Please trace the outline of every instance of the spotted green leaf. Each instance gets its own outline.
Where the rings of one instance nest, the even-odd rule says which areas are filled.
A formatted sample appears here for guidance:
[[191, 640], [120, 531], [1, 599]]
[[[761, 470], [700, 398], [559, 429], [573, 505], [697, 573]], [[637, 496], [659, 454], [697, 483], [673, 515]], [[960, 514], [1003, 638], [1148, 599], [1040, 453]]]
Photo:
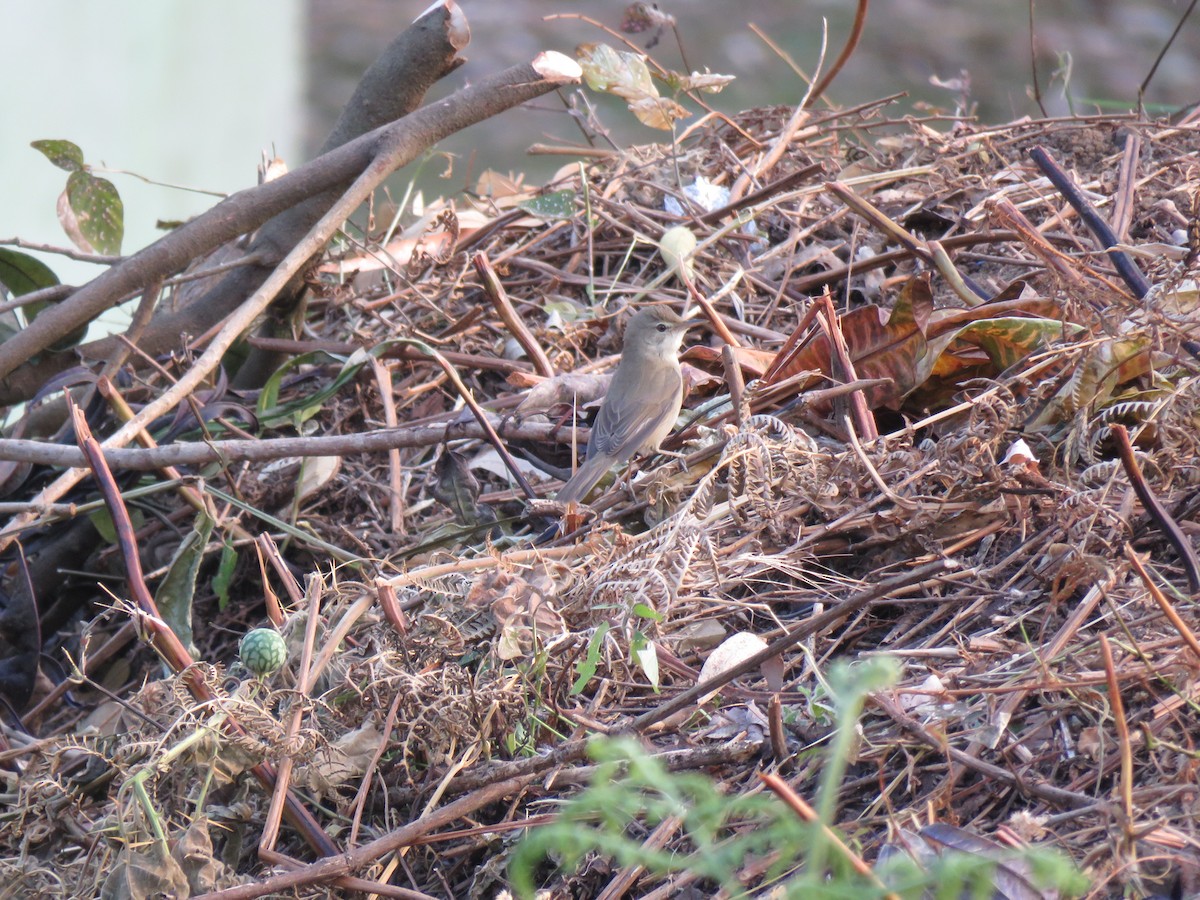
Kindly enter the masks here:
[[31, 142], [31, 146], [46, 156], [48, 160], [56, 166], [68, 172], [75, 172], [84, 170], [84, 159], [82, 150], [79, 146], [68, 140], [39, 140]]
[[73, 172], [69, 177], [66, 190], [63, 195], [67, 203], [60, 202], [59, 213], [60, 221], [76, 245], [87, 252], [96, 252], [108, 255], [120, 255], [123, 236], [123, 204], [115, 186], [109, 181], [82, 170]]

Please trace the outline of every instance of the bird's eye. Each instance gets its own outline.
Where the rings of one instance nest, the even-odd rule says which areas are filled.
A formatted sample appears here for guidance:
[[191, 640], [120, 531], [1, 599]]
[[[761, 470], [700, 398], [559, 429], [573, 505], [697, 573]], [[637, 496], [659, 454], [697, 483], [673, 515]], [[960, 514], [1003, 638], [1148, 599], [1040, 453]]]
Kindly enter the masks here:
[[668, 329], [668, 325], [665, 323], [660, 323], [656, 326], [659, 333], [665, 333]]

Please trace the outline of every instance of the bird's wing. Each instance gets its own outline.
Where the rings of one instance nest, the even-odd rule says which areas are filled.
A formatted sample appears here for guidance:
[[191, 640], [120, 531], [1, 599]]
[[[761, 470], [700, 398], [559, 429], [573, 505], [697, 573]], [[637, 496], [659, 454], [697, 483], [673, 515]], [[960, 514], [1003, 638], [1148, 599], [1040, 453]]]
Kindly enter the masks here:
[[611, 457], [616, 461], [623, 462], [639, 451], [663, 424], [663, 419], [677, 408], [682, 387], [682, 377], [677, 367], [660, 367], [636, 384], [626, 383], [633, 379], [622, 379], [623, 371], [619, 370], [615, 376], [593, 427], [588, 449], [589, 458], [595, 453]]

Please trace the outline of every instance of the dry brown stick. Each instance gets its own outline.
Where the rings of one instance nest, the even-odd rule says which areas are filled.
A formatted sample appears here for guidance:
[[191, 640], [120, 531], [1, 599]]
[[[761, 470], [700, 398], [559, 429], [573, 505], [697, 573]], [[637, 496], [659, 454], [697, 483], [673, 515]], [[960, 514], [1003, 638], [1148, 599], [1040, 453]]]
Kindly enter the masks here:
[[740, 430], [749, 414], [749, 406], [745, 402], [746, 396], [744, 379], [732, 345], [726, 343], [722, 348], [722, 359], [726, 385], [730, 393], [730, 400], [735, 423]]
[[[731, 765], [745, 765], [752, 764], [761, 757], [762, 746], [760, 740], [746, 738], [731, 744], [724, 744], [714, 747], [692, 748], [677, 750], [668, 750], [654, 753], [654, 758], [670, 772], [698, 770]], [[596, 775], [600, 770], [600, 766], [587, 764], [575, 766], [555, 773], [551, 784], [556, 788], [575, 785], [584, 786], [594, 781]]]
[[[858, 381], [858, 375], [828, 289], [816, 303], [820, 313], [817, 320], [825, 334], [830, 350], [831, 375], [835, 381], [848, 382]], [[877, 440], [879, 435], [876, 423], [863, 391], [855, 391], [848, 395], [852, 421], [863, 439], [869, 442]]]
[[712, 304], [696, 287], [686, 268], [681, 266], [678, 270], [679, 279], [683, 282], [691, 297], [703, 311], [712, 328], [725, 343], [740, 348], [741, 344]]
[[[320, 351], [347, 356], [359, 350], [372, 351], [374, 346], [364, 343], [352, 343], [328, 339], [299, 340], [253, 336], [247, 339], [249, 344], [271, 351], [294, 355], [315, 351]], [[447, 360], [460, 367], [499, 371], [507, 373], [532, 371], [532, 366], [526, 361], [500, 359], [495, 357], [464, 353], [450, 350], [441, 350]], [[393, 345], [380, 354], [380, 358], [397, 358], [412, 362], [425, 362], [428, 358], [411, 347], [403, 345]]]
[[70, 296], [74, 291], [78, 290], [78, 286], [63, 284], [58, 284], [29, 292], [13, 298], [6, 302], [0, 304], [0, 314], [12, 311], [34, 303], [56, 303]]
[[475, 400], [473, 395], [462, 380], [457, 371], [443, 356], [431, 347], [421, 342], [404, 339], [423, 349], [441, 368], [473, 415], [483, 432], [483, 436], [493, 447], [527, 499], [535, 498], [536, 494], [504, 444], [491, 421]]
[[1124, 549], [1125, 555], [1152, 597], [1192, 652], [1198, 662], [1200, 662], [1200, 640], [1179, 614], [1164, 593], [1157, 585], [1131, 546], [1127, 543]]
[[[114, 633], [93, 653], [88, 653], [80, 658], [80, 664], [84, 675], [91, 675], [101, 665], [113, 656], [137, 636], [137, 627], [133, 621], [127, 621]], [[78, 683], [72, 678], [66, 678], [55, 685], [38, 703], [35, 707], [22, 715], [21, 721], [24, 726], [38, 720], [42, 714], [61, 698], [65, 693]]]
[[[526, 147], [525, 154], [532, 156], [541, 155], [568, 156], [574, 159], [582, 158], [605, 159], [619, 156], [621, 151], [604, 148], [580, 146], [560, 145], [553, 145], [536, 142]], [[525, 214], [525, 210], [516, 210], [518, 218]]]
[[267, 540], [269, 536], [265, 534], [260, 534], [259, 539], [254, 542], [254, 546], [257, 560], [267, 616], [270, 622], [277, 627], [281, 627], [286, 618], [282, 606], [277, 595], [271, 586], [267, 570]]
[[848, 185], [838, 181], [834, 181], [827, 184], [826, 189], [886, 236], [904, 246], [910, 254], [915, 255], [928, 264], [933, 265], [933, 259], [923, 241], [882, 212]]
[[787, 745], [787, 736], [784, 728], [782, 699], [780, 694], [776, 692], [771, 695], [767, 712], [771, 753], [778, 766], [790, 768], [790, 756]]
[[[887, 499], [901, 509], [910, 510], [918, 509], [921, 504], [897, 494], [887, 483], [880, 474], [875, 466], [867, 455], [858, 436], [853, 422], [847, 414], [842, 417], [843, 427], [846, 433], [851, 449], [871, 480]], [[861, 397], [861, 393], [854, 395]]]
[[[127, 583], [140, 613], [138, 624], [147, 634], [152, 645], [166, 663], [183, 678], [193, 696], [204, 704], [216, 704], [217, 697], [194, 667], [194, 661], [179, 639], [161, 617], [145, 582], [133, 528], [118, 487], [100, 452], [100, 446], [92, 435], [82, 412], [69, 401], [71, 414], [78, 441], [87, 458], [112, 520], [127, 573]], [[289, 820], [316, 853], [326, 856], [336, 853], [336, 848], [306, 808], [290, 792], [286, 798], [285, 811]], [[275, 784], [275, 773], [267, 764], [260, 764], [250, 769], [268, 791]], [[231, 714], [225, 719], [227, 728], [244, 735], [245, 731]]]
[[510, 332], [528, 355], [538, 373], [546, 377], [552, 377], [556, 372], [544, 351], [517, 313], [485, 253], [479, 252], [472, 257], [472, 263], [482, 281], [483, 289]]
[[[440, 899], [414, 889], [382, 883], [378, 880], [347, 875], [343, 875], [330, 880], [331, 885], [368, 896], [379, 896], [391, 898], [395, 900], [438, 900]], [[263, 851], [262, 860], [270, 865], [293, 870], [300, 868], [305, 864], [278, 851]], [[334, 896], [343, 896], [339, 893]]]
[[1074, 263], [1067, 257], [1054, 248], [1021, 211], [1006, 198], [987, 200], [986, 207], [994, 219], [998, 220], [1005, 228], [1015, 232], [1023, 244], [1044, 264], [1068, 284], [1075, 287], [1082, 287], [1083, 279]]
[[156, 279], [144, 289], [137, 308], [124, 335], [126, 342], [116, 346], [106, 361], [100, 372], [101, 379], [110, 379], [115, 377], [128, 358], [150, 321], [160, 298], [163, 285], [162, 279]]
[[[203, 443], [178, 443], [143, 449], [104, 449], [103, 454], [110, 468], [145, 471], [185, 465], [197, 466], [220, 461], [265, 461], [293, 456], [320, 456], [386, 452], [394, 449], [429, 447], [450, 440], [486, 438], [487, 433], [477, 421], [458, 421], [379, 430], [357, 434], [296, 438], [215, 440]], [[56, 466], [81, 466], [86, 463], [83, 454], [75, 448], [33, 440], [0, 439], [0, 459]], [[513, 419], [489, 420], [497, 434], [510, 439], [562, 442], [571, 441], [571, 430], [553, 423], [517, 422]], [[577, 429], [579, 438], [586, 438], [588, 429]]]
[[[645, 871], [645, 866], [633, 863], [622, 868], [596, 896], [596, 900], [620, 900]], [[683, 822], [683, 816], [668, 816], [660, 822], [643, 843], [643, 846], [652, 850], [658, 850], [665, 846], [677, 833]]]
[[[478, 790], [501, 781], [537, 776], [575, 762], [586, 757], [590, 739], [582, 738], [566, 742], [541, 755], [494, 765], [489, 768], [479, 767], [481, 771], [471, 771], [463, 773], [449, 785], [448, 790], [458, 793], [463, 793]], [[410, 803], [415, 799], [411, 789], [394, 787], [389, 792], [389, 799], [395, 803]], [[553, 779], [547, 778], [548, 783]]]
[[[404, 531], [405, 513], [404, 474], [399, 448], [393, 448], [388, 451], [389, 473], [389, 512], [391, 534], [400, 534]], [[390, 369], [372, 355], [371, 364], [379, 391], [384, 414], [384, 424], [390, 429], [397, 429], [399, 425]]]
[[123, 262], [127, 257], [89, 253], [72, 248], [25, 240], [19, 237], [0, 239], [0, 245], [5, 245], [57, 255], [73, 260], [101, 265], [114, 265]]
[[552, 814], [529, 815], [519, 820], [501, 822], [441, 832], [420, 838], [413, 842], [412, 846], [427, 846], [440, 843], [461, 841], [468, 838], [489, 837], [494, 835], [529, 829], [553, 823], [558, 816]]
[[[96, 383], [96, 389], [109, 405], [120, 421], [127, 422], [133, 419], [136, 414], [107, 376], [101, 374]], [[198, 512], [211, 512], [206, 505], [205, 498], [191, 486], [185, 483], [184, 477], [174, 466], [166, 465], [158, 468], [166, 479], [180, 483], [178, 490], [180, 497], [190, 506]], [[136, 440], [144, 449], [151, 450], [159, 446], [150, 433], [143, 427], [136, 436]]]
[[1178, 524], [1151, 489], [1139, 467], [1127, 429], [1122, 424], [1113, 424], [1109, 428], [1115, 439], [1122, 465], [1133, 488], [1146, 512], [1158, 526], [1178, 553], [1186, 575], [1190, 592], [1194, 595], [1200, 591], [1200, 561], [1191, 543]]
[[330, 856], [289, 872], [271, 876], [258, 882], [202, 894], [196, 900], [246, 900], [284, 892], [296, 887], [325, 883], [374, 863], [386, 855], [406, 846], [429, 833], [523, 789], [537, 775], [526, 775], [492, 784], [451, 802], [440, 808], [365, 845], [334, 856]]
[[1133, 763], [1129, 729], [1111, 649], [1107, 636], [1101, 632], [1099, 638], [1111, 709], [1117, 733], [1120, 756], [1121, 773], [1119, 790], [1124, 814], [1122, 826], [1127, 846], [1132, 846], [1134, 821], [1133, 800], [1132, 796], [1133, 784]]
[[[278, 578], [283, 584], [293, 608], [298, 607], [303, 598], [303, 594], [299, 584], [291, 571], [287, 566], [273, 538], [269, 534], [261, 533], [256, 540], [264, 556], [271, 564]], [[282, 614], [278, 620], [273, 619], [276, 625], [281, 625], [283, 620]], [[263, 583], [267, 584], [264, 571]]]
[[408, 634], [408, 622], [394, 588], [388, 583], [376, 583], [376, 589], [380, 608], [387, 620], [401, 637]]
[[805, 101], [805, 107], [809, 106], [820, 98], [845, 65], [856, 48], [865, 29], [869, 0], [858, 0], [852, 30], [836, 61], [819, 83], [812, 89]]
[[[187, 483], [187, 479], [173, 465], [160, 467], [164, 478], [178, 483], [177, 492], [184, 502], [199, 513], [212, 516], [215, 520], [219, 518], [210, 498]], [[124, 422], [132, 420], [136, 415], [112, 382], [105, 375], [101, 375], [96, 382], [97, 390], [113, 409], [119, 419]], [[146, 450], [153, 450], [160, 447], [149, 432], [143, 428], [137, 435], [137, 440]], [[235, 537], [244, 540], [251, 540], [253, 536], [234, 520], [228, 526]]]
[[761, 385], [774, 385], [780, 377], [780, 373], [787, 370], [795, 356], [802, 351], [809, 341], [809, 329], [818, 312], [818, 303], [809, 302], [799, 323], [792, 330], [776, 353], [775, 357], [759, 381]]
[[568, 561], [591, 554], [594, 548], [585, 543], [565, 547], [521, 549], [511, 550], [498, 556], [487, 555], [433, 566], [426, 566], [418, 570], [402, 572], [398, 575], [377, 579], [377, 583], [390, 585], [393, 589], [415, 584], [433, 583], [432, 579], [480, 571], [485, 569], [511, 567], [536, 564], [546, 560], [559, 560]]
[[34, 512], [38, 515], [45, 515], [63, 518], [73, 518], [85, 504], [62, 503], [52, 503], [35, 506], [31, 501], [5, 501], [0, 503], [0, 515], [16, 515], [24, 513]]
[[1112, 228], [1118, 241], [1126, 241], [1135, 206], [1135, 191], [1138, 185], [1136, 177], [1142, 144], [1141, 135], [1135, 130], [1130, 130], [1126, 135], [1124, 148], [1119, 171], [1118, 185], [1114, 199], [1112, 214]]
[[[850, 864], [857, 874], [873, 882], [876, 888], [886, 891], [885, 886], [866, 863], [844, 843], [838, 834], [825, 823], [821, 822], [817, 813], [804, 799], [794, 792], [789, 784], [777, 774], [760, 772], [757, 777], [805, 823], [819, 825], [825, 838], [841, 857]], [[898, 900], [898, 895], [887, 891], [883, 896], [889, 900]]]
[[1112, 229], [1073, 181], [1044, 147], [1036, 146], [1030, 152], [1030, 156], [1054, 186], [1076, 211], [1093, 236], [1105, 249], [1114, 267], [1136, 297], [1143, 298], [1149, 290], [1151, 285], [1129, 255], [1114, 248], [1118, 240]]
[[[311, 702], [313, 685], [310, 670], [318, 626], [322, 591], [319, 576], [312, 575], [308, 577], [307, 590], [309, 600], [305, 632], [297, 678], [298, 696]], [[260, 852], [273, 850], [278, 836], [282, 810], [288, 796], [292, 769], [294, 764], [294, 755], [285, 752], [277, 765], [275, 786], [259, 843]], [[303, 720], [306, 707], [306, 702], [295, 702], [286, 729], [286, 736], [283, 746], [298, 746], [297, 736]]]

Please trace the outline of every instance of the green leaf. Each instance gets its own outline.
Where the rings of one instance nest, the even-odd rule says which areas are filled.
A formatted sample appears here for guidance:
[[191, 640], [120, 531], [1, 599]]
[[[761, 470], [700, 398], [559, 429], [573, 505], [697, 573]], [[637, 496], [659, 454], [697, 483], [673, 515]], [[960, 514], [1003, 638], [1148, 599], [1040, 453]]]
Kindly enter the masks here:
[[[111, 516], [106, 508], [100, 508], [89, 514], [90, 521], [105, 542], [111, 544], [117, 544], [117, 536], [116, 529]], [[136, 532], [144, 523], [144, 515], [140, 509], [135, 507], [128, 510], [132, 526]]]
[[[354, 378], [371, 357], [380, 358], [400, 340], [384, 341], [367, 351], [359, 349], [347, 357], [319, 351], [305, 353], [288, 360], [271, 375], [260, 394], [256, 410], [261, 426], [271, 426], [286, 423], [299, 425], [321, 411], [325, 403], [339, 391], [341, 387]], [[306, 365], [324, 364], [331, 361], [341, 363], [342, 367], [336, 376], [313, 393], [285, 403], [280, 403], [279, 396], [283, 380], [290, 373]]]
[[[79, 232], [94, 251], [108, 255], [120, 255], [123, 236], [123, 205], [115, 185], [106, 179], [95, 176], [85, 171], [74, 171], [68, 178], [66, 193], [67, 201], [74, 215]], [[75, 240], [75, 235], [68, 229], [68, 233]]]
[[576, 304], [569, 301], [562, 301], [546, 300], [541, 307], [548, 317], [557, 317], [564, 322], [575, 322], [584, 316], [585, 312]]
[[575, 191], [568, 189], [541, 194], [523, 202], [518, 203], [518, 207], [539, 217], [549, 219], [569, 219], [575, 214]]
[[31, 146], [46, 156], [48, 160], [56, 166], [68, 172], [82, 171], [84, 167], [83, 152], [79, 146], [68, 140], [38, 140], [32, 142]]
[[89, 515], [92, 524], [96, 529], [102, 539], [109, 544], [115, 544], [117, 540], [116, 530], [111, 516], [107, 509], [99, 509]]
[[647, 605], [639, 602], [634, 605], [633, 610], [634, 615], [657, 622], [661, 622], [665, 620], [665, 616], [661, 613], [656, 611]]
[[660, 677], [656, 648], [653, 642], [641, 631], [636, 630], [630, 643], [630, 650], [634, 661], [643, 671], [656, 693], [659, 691]]
[[0, 248], [0, 284], [4, 285], [12, 296], [18, 297], [36, 290], [57, 285], [60, 283], [54, 272], [41, 261], [29, 255], [5, 248]]
[[617, 51], [605, 44], [584, 43], [577, 48], [576, 53], [587, 86], [594, 91], [613, 94], [626, 100], [630, 109], [643, 124], [662, 130], [670, 130], [674, 121], [689, 116], [687, 110], [673, 100], [661, 97], [653, 81], [644, 55], [623, 51]]
[[[999, 317], [975, 322], [958, 332], [957, 337], [961, 340], [973, 342], [983, 349], [997, 368], [1003, 370], [1017, 363], [1062, 337], [1063, 333], [1063, 322], [1054, 319], [1019, 317]], [[1070, 326], [1073, 333], [1081, 330], [1076, 326]]]
[[872, 657], [853, 663], [841, 661], [830, 667], [827, 677], [830, 689], [839, 704], [856, 710], [870, 693], [881, 690], [894, 684], [899, 679], [900, 671], [899, 664], [891, 657]]
[[204, 551], [214, 526], [214, 520], [203, 511], [196, 516], [192, 531], [183, 539], [156, 593], [155, 601], [163, 619], [183, 644], [190, 649], [192, 645], [192, 609], [199, 566], [203, 559]]
[[[4, 248], [0, 248], [0, 281], [15, 298], [40, 289], [57, 285], [59, 281], [53, 271], [42, 262], [31, 256]], [[64, 350], [81, 342], [87, 333], [86, 323], [50, 345], [50, 350], [59, 351]], [[45, 309], [52, 304], [47, 301], [37, 301], [21, 308], [26, 322], [31, 322]], [[6, 315], [0, 322], [0, 340], [6, 340], [21, 326], [14, 313], [11, 322]]]
[[628, 100], [635, 100], [658, 96], [644, 55], [625, 51], [617, 51], [605, 44], [595, 44], [587, 43], [577, 48], [577, 59], [581, 66], [586, 84], [593, 91], [610, 93]]
[[308, 395], [281, 405], [279, 397], [284, 379], [290, 374], [308, 365], [322, 365], [332, 361], [345, 363], [343, 358], [319, 351], [301, 354], [286, 361], [269, 377], [259, 396], [256, 412], [261, 425], [268, 426], [289, 422], [298, 414], [302, 422], [317, 412], [328, 395], [328, 384], [314, 395]]
[[579, 694], [595, 674], [600, 658], [600, 651], [604, 640], [611, 626], [607, 623], [601, 623], [597, 628], [589, 643], [586, 657], [577, 664], [576, 669], [578, 675], [570, 690], [572, 696]]
[[238, 559], [236, 550], [230, 541], [226, 540], [223, 545], [217, 572], [213, 580], [213, 589], [218, 599], [219, 609], [223, 611], [227, 607], [230, 597], [230, 591]]

